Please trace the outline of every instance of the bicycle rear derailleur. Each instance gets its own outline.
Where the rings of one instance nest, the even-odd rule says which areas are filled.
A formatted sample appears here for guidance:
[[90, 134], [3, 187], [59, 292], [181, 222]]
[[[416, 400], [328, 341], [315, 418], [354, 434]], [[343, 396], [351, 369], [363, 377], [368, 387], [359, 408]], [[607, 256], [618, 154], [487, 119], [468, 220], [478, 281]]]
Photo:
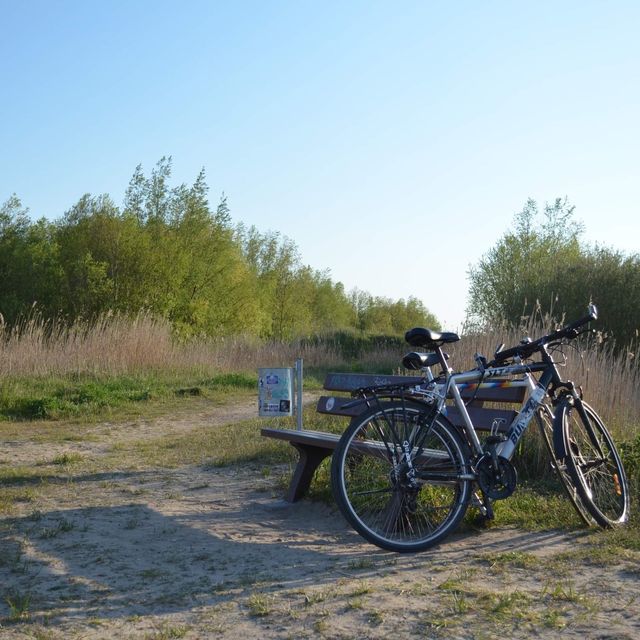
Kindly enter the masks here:
[[498, 455], [495, 450], [496, 446], [502, 439], [496, 436], [492, 436], [487, 439], [487, 450], [477, 461], [475, 467], [479, 487], [487, 497], [493, 500], [505, 499], [514, 493], [517, 483], [517, 473], [515, 467], [508, 459]]

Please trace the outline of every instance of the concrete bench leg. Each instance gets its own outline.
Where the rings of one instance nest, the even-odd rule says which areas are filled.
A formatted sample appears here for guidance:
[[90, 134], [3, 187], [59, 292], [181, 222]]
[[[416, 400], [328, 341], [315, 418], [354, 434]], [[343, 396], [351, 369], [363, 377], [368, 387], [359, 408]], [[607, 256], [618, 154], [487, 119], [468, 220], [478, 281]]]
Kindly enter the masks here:
[[291, 480], [287, 494], [285, 499], [290, 502], [295, 502], [304, 496], [308, 490], [314, 474], [316, 470], [322, 461], [333, 453], [333, 449], [327, 449], [314, 446], [309, 446], [292, 442], [291, 444], [295, 447], [299, 454], [299, 459]]

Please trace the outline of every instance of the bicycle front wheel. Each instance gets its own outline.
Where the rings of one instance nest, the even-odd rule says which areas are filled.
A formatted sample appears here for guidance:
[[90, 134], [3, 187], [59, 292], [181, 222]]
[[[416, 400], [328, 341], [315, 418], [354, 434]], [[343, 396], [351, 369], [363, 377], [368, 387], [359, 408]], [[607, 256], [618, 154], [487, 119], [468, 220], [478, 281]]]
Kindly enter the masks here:
[[567, 466], [566, 459], [557, 459], [553, 441], [553, 424], [550, 415], [543, 409], [537, 411], [535, 415], [545, 447], [550, 457], [552, 469], [563, 487], [565, 493], [574, 507], [578, 515], [583, 522], [588, 525], [595, 525], [594, 520], [591, 516], [589, 511], [583, 502], [573, 478], [569, 472]]
[[567, 398], [556, 408], [557, 427], [562, 428], [566, 455], [567, 468], [577, 488], [583, 503], [591, 515], [600, 526], [608, 528], [626, 523], [629, 516], [629, 492], [627, 480], [620, 457], [611, 437], [602, 420], [588, 404]]
[[456, 528], [466, 512], [471, 495], [472, 477], [469, 472], [469, 449], [455, 429], [443, 416], [438, 416], [431, 425], [425, 424], [428, 408], [415, 403], [385, 402], [354, 419], [343, 435], [333, 455], [331, 473], [333, 494], [342, 513], [355, 530], [368, 541], [384, 549], [399, 552], [417, 552], [434, 545]]

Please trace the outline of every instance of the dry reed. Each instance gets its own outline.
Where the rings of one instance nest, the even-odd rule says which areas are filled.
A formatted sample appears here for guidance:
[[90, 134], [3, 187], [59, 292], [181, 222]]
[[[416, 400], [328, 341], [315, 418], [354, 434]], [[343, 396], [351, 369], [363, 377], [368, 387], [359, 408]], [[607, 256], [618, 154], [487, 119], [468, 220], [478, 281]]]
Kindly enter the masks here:
[[134, 317], [106, 314], [92, 322], [78, 320], [69, 325], [59, 320], [47, 320], [35, 313], [12, 328], [0, 323], [0, 377], [23, 377], [59, 375], [63, 376], [88, 374], [106, 376], [155, 371], [203, 370], [221, 372], [254, 371], [261, 366], [291, 366], [297, 358], [302, 357], [308, 366], [322, 367], [342, 364], [343, 360], [335, 349], [325, 344], [309, 345], [301, 341], [290, 343], [264, 342], [252, 337], [245, 336], [211, 339], [196, 339], [183, 343], [174, 340], [169, 321], [141, 313]]
[[[173, 340], [169, 321], [143, 313], [132, 318], [108, 313], [92, 323], [80, 320], [68, 325], [58, 320], [47, 320], [35, 313], [12, 329], [0, 323], [0, 376], [4, 378], [82, 375], [110, 376], [165, 371], [211, 371], [220, 372], [253, 371], [262, 366], [291, 366], [297, 357], [303, 357], [306, 367], [337, 368], [348, 364], [331, 341], [309, 344], [303, 341], [286, 344], [260, 341], [255, 338], [243, 336], [214, 339], [197, 339], [184, 343]], [[640, 368], [630, 351], [617, 351], [611, 346], [591, 340], [589, 344], [581, 343], [582, 351], [565, 347], [566, 364], [562, 375], [581, 384], [590, 403], [618, 430], [634, 434], [640, 425]], [[491, 357], [498, 342], [515, 345], [525, 334], [535, 338], [548, 332], [554, 326], [550, 318], [531, 317], [519, 328], [495, 327], [485, 332], [465, 335], [461, 341], [450, 346], [453, 366], [460, 371], [474, 366], [473, 354], [479, 352]], [[379, 362], [399, 363], [402, 352], [392, 348], [362, 356], [361, 365]]]

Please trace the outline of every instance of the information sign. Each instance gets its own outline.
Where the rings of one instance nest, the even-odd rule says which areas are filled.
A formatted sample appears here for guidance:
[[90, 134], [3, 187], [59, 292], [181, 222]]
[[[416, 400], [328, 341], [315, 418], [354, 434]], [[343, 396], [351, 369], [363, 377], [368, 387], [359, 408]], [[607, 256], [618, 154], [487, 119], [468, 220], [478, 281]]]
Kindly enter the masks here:
[[259, 368], [258, 373], [259, 409], [259, 416], [266, 417], [289, 416], [293, 415], [293, 368]]

